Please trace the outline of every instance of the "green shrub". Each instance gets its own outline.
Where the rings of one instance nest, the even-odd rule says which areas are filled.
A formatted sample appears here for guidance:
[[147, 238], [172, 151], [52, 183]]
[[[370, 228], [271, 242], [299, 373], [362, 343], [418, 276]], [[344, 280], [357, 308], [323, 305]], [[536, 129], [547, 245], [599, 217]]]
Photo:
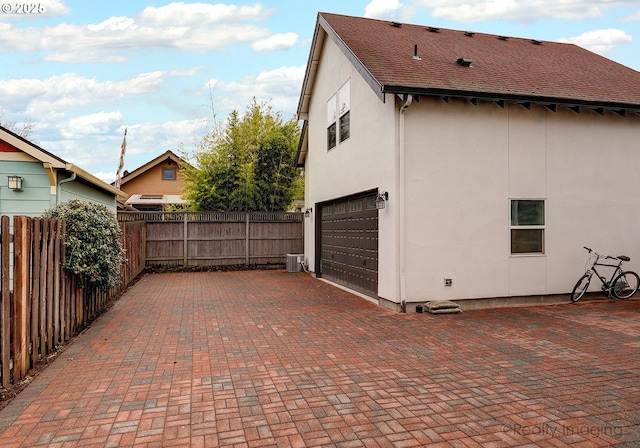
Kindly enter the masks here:
[[46, 211], [43, 216], [65, 219], [66, 224], [65, 247], [66, 254], [63, 267], [79, 276], [81, 287], [94, 286], [105, 291], [119, 284], [121, 275], [120, 266], [127, 262], [121, 239], [121, 230], [114, 215], [106, 206], [89, 202], [73, 199]]

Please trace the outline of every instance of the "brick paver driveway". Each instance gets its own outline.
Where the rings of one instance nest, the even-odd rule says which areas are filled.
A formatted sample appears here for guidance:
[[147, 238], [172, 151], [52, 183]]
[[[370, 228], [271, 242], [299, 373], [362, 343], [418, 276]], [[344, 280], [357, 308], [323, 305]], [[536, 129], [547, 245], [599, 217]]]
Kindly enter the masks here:
[[338, 447], [381, 446], [547, 446], [638, 446], [640, 442], [640, 302], [598, 302], [531, 307], [470, 310], [458, 315], [396, 314], [307, 276], [279, 271], [250, 271], [246, 272], [152, 274], [143, 278], [19, 396], [11, 405], [0, 412], [0, 446], [93, 446], [97, 447], [232, 446], [334, 446]]

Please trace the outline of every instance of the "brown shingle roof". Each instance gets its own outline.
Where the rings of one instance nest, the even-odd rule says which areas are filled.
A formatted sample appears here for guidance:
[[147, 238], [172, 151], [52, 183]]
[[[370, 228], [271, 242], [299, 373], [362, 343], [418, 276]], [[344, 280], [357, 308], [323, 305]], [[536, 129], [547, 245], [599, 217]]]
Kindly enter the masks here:
[[[496, 35], [473, 33], [447, 29], [434, 29], [424, 26], [324, 13], [319, 13], [318, 24], [344, 51], [365, 75], [370, 74], [372, 79], [368, 80], [372, 87], [379, 86], [379, 94], [387, 92], [447, 95], [523, 101], [547, 101], [570, 105], [596, 106], [640, 110], [640, 73], [632, 69], [572, 44], [534, 41], [521, 38], [501, 38]], [[467, 68], [456, 62], [460, 57], [472, 61]], [[416, 47], [418, 59], [413, 58]]]

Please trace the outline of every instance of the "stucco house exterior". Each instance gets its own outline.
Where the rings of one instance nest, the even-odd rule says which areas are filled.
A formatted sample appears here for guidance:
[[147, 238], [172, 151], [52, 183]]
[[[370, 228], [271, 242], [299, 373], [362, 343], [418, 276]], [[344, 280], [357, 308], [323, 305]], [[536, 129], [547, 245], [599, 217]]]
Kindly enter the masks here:
[[0, 126], [0, 215], [13, 216], [39, 216], [46, 210], [71, 199], [78, 199], [103, 204], [116, 214], [116, 199], [126, 199], [126, 194], [77, 166], [62, 159], [7, 129]]
[[181, 166], [186, 162], [181, 158], [169, 150], [130, 172], [125, 171], [121, 180], [120, 189], [129, 195], [125, 204], [141, 211], [160, 211], [175, 206], [182, 206], [187, 203], [182, 197], [182, 191], [184, 187], [184, 183]]
[[319, 13], [298, 108], [303, 127], [297, 163], [305, 168], [305, 262], [314, 274], [362, 294], [386, 307], [412, 311], [416, 304], [432, 300], [454, 300], [467, 307], [485, 303], [564, 300], [585, 268], [585, 244], [603, 253], [630, 255], [629, 269], [640, 267], [640, 73], [574, 45], [445, 29], [387, 21]]

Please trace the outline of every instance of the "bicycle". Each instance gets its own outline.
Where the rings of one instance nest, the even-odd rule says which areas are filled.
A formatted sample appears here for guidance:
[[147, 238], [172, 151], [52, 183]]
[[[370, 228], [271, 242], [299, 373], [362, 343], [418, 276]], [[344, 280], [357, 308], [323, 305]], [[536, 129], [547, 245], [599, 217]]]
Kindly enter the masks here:
[[[637, 273], [630, 271], [623, 271], [621, 267], [622, 263], [630, 261], [628, 256], [621, 255], [616, 257], [601, 255], [587, 247], [583, 247], [590, 253], [587, 263], [587, 268], [584, 275], [578, 280], [571, 293], [571, 301], [576, 302], [582, 298], [588, 290], [592, 276], [595, 272], [597, 278], [601, 281], [602, 285], [601, 290], [608, 293], [609, 298], [618, 299], [628, 299], [634, 295], [638, 290], [640, 286], [640, 278]], [[615, 269], [609, 280], [596, 270], [596, 266], [601, 266], [610, 267]], [[609, 260], [617, 260], [616, 264], [606, 263], [601, 263], [600, 259]]]

